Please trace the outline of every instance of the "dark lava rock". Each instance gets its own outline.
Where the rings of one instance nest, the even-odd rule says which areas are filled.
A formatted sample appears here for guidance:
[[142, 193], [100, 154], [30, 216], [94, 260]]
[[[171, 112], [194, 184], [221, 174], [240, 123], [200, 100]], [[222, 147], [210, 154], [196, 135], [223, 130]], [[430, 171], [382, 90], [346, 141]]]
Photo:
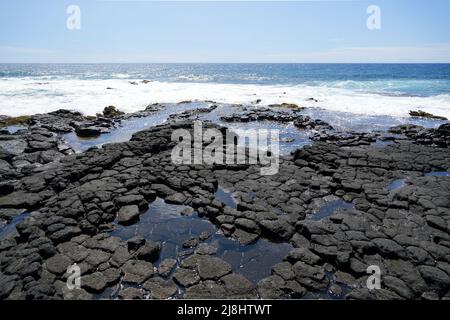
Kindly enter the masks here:
[[400, 257], [404, 257], [405, 253], [403, 247], [396, 243], [395, 241], [387, 239], [379, 238], [381, 239], [374, 239], [373, 242], [379, 249], [382, 254], [396, 256]]
[[0, 209], [0, 219], [2, 219], [6, 221], [9, 221], [18, 216], [25, 213], [27, 211], [24, 209]]
[[227, 291], [227, 295], [236, 298], [245, 297], [249, 295], [253, 291], [255, 287], [250, 281], [243, 276], [238, 274], [233, 273], [225, 276], [221, 278], [222, 283], [223, 282], [225, 290]]
[[450, 147], [450, 129], [449, 131], [450, 124], [442, 124], [438, 129], [429, 128], [425, 128], [421, 126], [415, 125], [401, 125], [389, 128], [389, 132], [396, 134], [402, 134], [420, 144], [427, 145], [433, 145], [446, 148]]
[[206, 231], [202, 232], [199, 236], [199, 240], [201, 241], [205, 241], [207, 240], [211, 237], [211, 233]]
[[57, 292], [61, 292], [61, 294], [64, 300], [92, 300], [94, 296], [94, 295], [89, 293], [83, 289], [81, 288], [79, 289], [75, 288], [71, 291], [67, 286], [66, 282], [56, 280], [55, 285]]
[[169, 298], [173, 296], [178, 292], [178, 288], [175, 283], [171, 280], [165, 280], [161, 278], [157, 277], [153, 277], [144, 283], [143, 287], [150, 292], [150, 297], [153, 299], [164, 300]]
[[437, 268], [429, 266], [423, 266], [419, 267], [420, 272], [425, 281], [433, 287], [441, 292], [447, 292], [450, 287], [450, 278], [448, 274], [441, 270]]
[[324, 269], [321, 267], [311, 266], [299, 261], [294, 264], [293, 269], [296, 279], [302, 286], [315, 290], [322, 290], [327, 288], [329, 280], [326, 277]]
[[76, 128], [76, 132], [77, 136], [82, 137], [90, 138], [91, 137], [97, 137], [101, 135], [102, 133], [102, 129], [98, 127], [89, 126], [87, 127], [80, 127]]
[[247, 111], [233, 114], [229, 116], [222, 116], [220, 120], [227, 122], [242, 122], [265, 121], [274, 121], [284, 123], [291, 122], [295, 120], [298, 116], [296, 112], [287, 111], [279, 110], [275, 110], [268, 108], [257, 108]]
[[145, 293], [143, 289], [131, 287], [129, 287], [120, 291], [118, 295], [120, 299], [127, 300], [142, 300], [144, 297], [144, 293]]
[[8, 275], [0, 274], [0, 299], [4, 299], [8, 297], [9, 295], [13, 290], [16, 284], [16, 281], [20, 278], [16, 275]]
[[190, 287], [186, 290], [185, 299], [218, 299], [226, 297], [227, 293], [222, 285], [216, 282], [212, 281], [205, 281], [201, 283]]
[[63, 255], [59, 254], [56, 255], [46, 260], [46, 264], [47, 270], [54, 274], [59, 275], [61, 275], [67, 272], [68, 268], [72, 265], [72, 261], [67, 257]]
[[368, 133], [364, 133], [351, 131], [347, 132], [341, 132], [333, 130], [329, 130], [327, 129], [314, 134], [311, 138], [311, 140], [316, 141], [321, 141], [333, 144], [340, 146], [358, 146], [369, 145], [377, 140], [376, 134]]
[[244, 245], [248, 245], [255, 242], [259, 237], [259, 235], [248, 232], [241, 229], [236, 229], [233, 234], [233, 236], [237, 238], [239, 242], [240, 243]]
[[109, 107], [105, 107], [103, 111], [103, 116], [106, 118], [115, 118], [124, 115], [124, 112], [119, 111], [116, 107], [112, 106], [107, 106]]
[[0, 184], [0, 196], [3, 196], [13, 192], [14, 190], [14, 184], [10, 181], [1, 181]]
[[217, 253], [217, 247], [205, 243], [201, 243], [195, 251], [196, 254], [205, 255], [212, 255], [216, 253]]
[[287, 281], [287, 280], [291, 280], [295, 278], [295, 275], [292, 269], [292, 265], [288, 262], [282, 262], [277, 264], [272, 267], [272, 273], [278, 275]]
[[135, 236], [127, 241], [128, 249], [128, 251], [132, 252], [136, 251], [140, 248], [146, 243], [146, 239], [141, 236]]
[[231, 265], [221, 259], [215, 257], [205, 256], [199, 259], [197, 268], [199, 275], [202, 280], [216, 280], [227, 274], [231, 273], [232, 269]]
[[126, 247], [119, 246], [115, 251], [111, 258], [110, 263], [114, 266], [119, 267], [123, 265], [126, 262], [131, 259], [132, 256], [131, 255]]
[[294, 125], [298, 128], [304, 130], [314, 130], [312, 129], [319, 130], [334, 130], [334, 128], [326, 122], [319, 119], [313, 119], [308, 116], [298, 116], [294, 121]]
[[17, 191], [0, 198], [0, 208], [32, 208], [36, 206], [42, 199], [40, 195], [33, 193], [26, 193], [22, 191]]
[[98, 293], [103, 292], [106, 288], [108, 284], [107, 280], [103, 274], [99, 272], [96, 272], [91, 274], [85, 275], [82, 278], [82, 287], [87, 291], [93, 293]]
[[151, 262], [155, 262], [159, 260], [161, 249], [162, 247], [160, 243], [158, 243], [151, 241], [147, 241], [143, 246], [138, 249], [136, 253], [136, 257], [141, 260], [143, 260]]
[[75, 123], [80, 122], [86, 121], [86, 119], [81, 113], [73, 111], [61, 109], [56, 111], [45, 114], [39, 114], [31, 116], [30, 125], [34, 127], [43, 128], [47, 129], [53, 132], [61, 133], [65, 133], [72, 132], [74, 129]]
[[415, 117], [431, 119], [444, 120], [449, 120], [446, 118], [441, 116], [437, 116], [423, 111], [421, 110], [417, 110], [419, 111], [410, 111], [409, 114], [411, 117]]
[[115, 268], [110, 268], [102, 272], [103, 274], [106, 279], [108, 286], [115, 284], [120, 281], [120, 279], [122, 275], [120, 270]]
[[165, 200], [167, 203], [174, 204], [182, 204], [186, 201], [186, 197], [181, 193], [175, 193], [165, 198]]
[[278, 220], [264, 220], [260, 222], [260, 224], [264, 232], [269, 235], [269, 236], [286, 240], [290, 239], [291, 237], [294, 233], [295, 229], [288, 222], [281, 219], [276, 219]]
[[449, 135], [450, 137], [450, 123], [448, 123], [441, 125], [437, 130], [437, 132], [448, 137]]
[[[271, 276], [259, 282], [256, 290], [252, 290], [249, 282], [231, 272], [231, 268], [225, 261], [211, 256], [217, 248], [205, 243], [178, 256], [180, 267], [173, 272], [173, 280], [186, 289], [185, 297], [233, 297], [252, 298], [256, 297], [301, 298], [306, 292], [324, 294], [330, 290], [339, 297], [366, 299], [444, 299], [448, 298], [449, 252], [448, 221], [450, 180], [446, 177], [423, 175], [431, 171], [446, 171], [450, 166], [450, 156], [448, 152], [448, 126], [432, 129], [408, 127], [401, 139], [394, 136], [391, 144], [379, 149], [365, 143], [371, 138], [349, 133], [347, 137], [336, 131], [330, 133], [315, 129], [328, 140], [318, 141], [287, 156], [280, 157], [279, 174], [261, 177], [258, 166], [200, 166], [174, 165], [171, 160], [171, 135], [174, 129], [193, 130], [191, 121], [180, 121], [159, 126], [135, 134], [130, 142], [111, 144], [79, 154], [66, 156], [50, 166], [37, 166], [38, 161], [47, 161], [58, 154], [44, 153], [50, 145], [54, 151], [58, 143], [52, 133], [36, 124], [29, 138], [20, 138], [27, 143], [26, 150], [1, 162], [0, 180], [13, 182], [0, 199], [1, 214], [33, 207], [34, 212], [15, 226], [17, 230], [0, 241], [0, 296], [13, 299], [66, 297], [65, 282], [67, 268], [75, 262], [80, 266], [83, 276], [91, 275], [90, 292], [99, 291], [119, 282], [123, 274], [123, 283], [140, 286], [150, 280], [156, 271], [153, 266], [155, 246], [139, 238], [126, 242], [103, 232], [111, 227], [117, 212], [127, 206], [134, 206], [129, 219], [133, 219], [157, 194], [164, 198], [172, 196], [179, 202], [193, 206], [198, 213], [217, 225], [228, 236], [233, 235], [243, 243], [249, 244], [261, 237], [278, 237], [296, 247], [283, 261], [274, 265]], [[385, 278], [383, 289], [370, 291], [363, 288], [368, 265], [379, 265]], [[236, 210], [212, 199], [219, 185], [229, 187], [240, 201]], [[351, 203], [355, 210], [337, 210], [317, 222], [308, 217], [327, 207], [331, 199]], [[168, 280], [178, 261], [172, 260], [159, 264], [160, 276]], [[396, 178], [408, 179], [403, 187], [390, 191], [385, 188]], [[292, 112], [285, 116], [275, 113], [280, 121], [292, 120]], [[62, 121], [63, 113], [57, 120], [73, 128], [83, 125]], [[50, 126], [52, 116], [38, 120]], [[160, 279], [154, 288], [166, 287]], [[27, 202], [33, 195], [40, 196], [31, 203]], [[344, 145], [337, 142], [343, 137]]]
[[132, 206], [127, 206], [123, 207], [119, 210], [118, 217], [118, 223], [124, 225], [129, 225], [134, 223], [139, 220], [139, 216], [140, 214], [138, 206], [134, 205], [130, 205]]
[[293, 263], [297, 262], [298, 261], [302, 261], [310, 265], [315, 265], [320, 261], [320, 257], [313, 253], [309, 250], [305, 248], [296, 248], [291, 251], [287, 257], [287, 260]]
[[52, 233], [49, 237], [50, 239], [56, 243], [59, 243], [67, 241], [74, 237], [79, 236], [82, 232], [81, 228], [69, 226]]
[[164, 259], [160, 264], [158, 268], [158, 273], [163, 277], [168, 277], [176, 266], [177, 262], [175, 259]]
[[154, 271], [153, 265], [151, 263], [139, 260], [129, 260], [123, 265], [122, 269], [124, 273], [123, 281], [125, 282], [137, 284], [141, 284], [153, 275]]
[[178, 268], [173, 275], [173, 279], [180, 285], [184, 287], [189, 287], [196, 284], [200, 281], [200, 278], [196, 270], [182, 268]]
[[195, 238], [191, 238], [187, 240], [183, 243], [182, 247], [185, 248], [192, 248], [196, 247], [199, 243], [198, 239]]
[[300, 110], [305, 109], [304, 107], [300, 107], [299, 105], [291, 103], [282, 103], [280, 104], [272, 104], [268, 106], [271, 108], [284, 108]]
[[265, 278], [258, 282], [257, 287], [257, 291], [260, 298], [265, 299], [279, 299], [288, 298], [288, 294], [286, 292], [284, 288], [286, 283], [282, 278], [276, 275], [274, 275], [269, 277]]

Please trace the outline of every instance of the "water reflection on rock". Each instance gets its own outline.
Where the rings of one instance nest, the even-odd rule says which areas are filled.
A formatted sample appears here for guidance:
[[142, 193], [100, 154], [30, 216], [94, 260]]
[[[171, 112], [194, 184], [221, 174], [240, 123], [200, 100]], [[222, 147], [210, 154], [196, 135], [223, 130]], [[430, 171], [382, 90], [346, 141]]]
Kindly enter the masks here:
[[291, 250], [292, 246], [286, 243], [275, 243], [262, 239], [251, 245], [242, 245], [234, 239], [225, 237], [212, 223], [205, 219], [199, 218], [196, 212], [189, 216], [184, 216], [180, 213], [188, 206], [167, 204], [162, 198], [157, 198], [149, 207], [147, 211], [141, 215], [139, 223], [131, 226], [123, 226], [117, 225], [112, 235], [127, 240], [135, 236], [141, 236], [146, 239], [162, 243], [162, 249], [159, 261], [155, 265], [168, 258], [175, 258], [179, 262], [195, 252], [195, 248], [191, 249], [183, 248], [185, 241], [192, 238], [199, 238], [201, 234], [208, 233], [212, 235], [203, 242], [218, 249], [215, 255], [231, 264], [234, 272], [241, 274], [254, 283], [270, 275], [272, 266], [282, 260]]

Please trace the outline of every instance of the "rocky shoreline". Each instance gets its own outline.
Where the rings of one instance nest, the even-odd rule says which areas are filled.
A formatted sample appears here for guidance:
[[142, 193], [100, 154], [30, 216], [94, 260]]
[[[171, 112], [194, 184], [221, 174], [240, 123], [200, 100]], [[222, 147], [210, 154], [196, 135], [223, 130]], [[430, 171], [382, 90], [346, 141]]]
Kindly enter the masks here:
[[[14, 230], [0, 239], [0, 299], [82, 299], [109, 298], [133, 299], [206, 298], [289, 298], [318, 297], [346, 299], [450, 299], [450, 180], [444, 176], [428, 176], [427, 172], [448, 172], [450, 167], [450, 140], [449, 123], [432, 130], [416, 126], [400, 126], [385, 132], [361, 133], [336, 130], [326, 122], [305, 116], [294, 110], [256, 108], [222, 117], [223, 122], [275, 121], [280, 123], [293, 122], [298, 130], [311, 131], [312, 144], [280, 158], [280, 172], [273, 176], [260, 176], [258, 165], [174, 165], [171, 160], [171, 133], [178, 128], [193, 131], [193, 120], [214, 110], [214, 106], [173, 115], [167, 123], [135, 133], [129, 142], [107, 144], [76, 155], [62, 138], [60, 133], [103, 128], [114, 130], [115, 124], [128, 117], [149, 115], [163, 107], [154, 104], [142, 113], [106, 118], [87, 119], [80, 114], [64, 111], [32, 117], [28, 127], [13, 133], [2, 130], [0, 138], [0, 219], [9, 222], [19, 217]], [[283, 260], [272, 266], [272, 274], [253, 284], [227, 262], [215, 255], [217, 248], [207, 242], [208, 234], [194, 234], [192, 239], [186, 239], [186, 253], [161, 260], [160, 255], [164, 245], [138, 236], [125, 240], [110, 234], [117, 226], [139, 224], [139, 218], [156, 199], [162, 199], [167, 203], [189, 207], [185, 214], [195, 213], [213, 223], [220, 232], [247, 246], [263, 238], [292, 245], [293, 249]], [[75, 263], [81, 268], [82, 289], [69, 290], [66, 285], [67, 268]], [[372, 265], [380, 266], [382, 289], [370, 290], [366, 288], [367, 268]], [[214, 197], [220, 186], [233, 194], [237, 206], [232, 207]], [[401, 187], [389, 188], [390, 183], [403, 179]], [[389, 141], [381, 147], [374, 145], [378, 141]], [[209, 123], [223, 132], [226, 127]], [[325, 210], [330, 204], [336, 204], [336, 209]]]

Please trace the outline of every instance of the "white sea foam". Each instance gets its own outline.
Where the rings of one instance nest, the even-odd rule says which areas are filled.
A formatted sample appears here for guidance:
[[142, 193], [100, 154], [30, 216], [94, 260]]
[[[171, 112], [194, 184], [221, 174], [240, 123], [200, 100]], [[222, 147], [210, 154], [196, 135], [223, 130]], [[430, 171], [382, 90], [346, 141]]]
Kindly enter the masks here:
[[[387, 115], [403, 117], [408, 115], [409, 110], [418, 109], [450, 118], [450, 94], [427, 97], [414, 97], [390, 95], [383, 95], [344, 88], [331, 87], [326, 85], [317, 86], [297, 85], [268, 85], [201, 83], [161, 82], [157, 81], [145, 84], [136, 79], [137, 85], [133, 85], [129, 83], [132, 79], [91, 80], [47, 79], [10, 78], [0, 80], [0, 114], [13, 116], [48, 112], [63, 108], [77, 110], [89, 115], [99, 112], [106, 106], [113, 105], [124, 111], [129, 112], [140, 110], [149, 104], [157, 102], [174, 103], [187, 100], [211, 100], [227, 103], [252, 103], [259, 99], [263, 100], [260, 105], [286, 102], [293, 103], [308, 107], [318, 107], [334, 111], [341, 111], [366, 115]], [[316, 98], [319, 102], [306, 101], [308, 98]]]

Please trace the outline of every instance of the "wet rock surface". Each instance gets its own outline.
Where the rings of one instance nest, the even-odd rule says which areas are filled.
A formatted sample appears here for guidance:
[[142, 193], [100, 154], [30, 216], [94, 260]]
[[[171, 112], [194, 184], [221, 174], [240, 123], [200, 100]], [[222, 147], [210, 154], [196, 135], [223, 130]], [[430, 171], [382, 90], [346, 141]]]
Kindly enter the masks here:
[[215, 104], [212, 104], [212, 105], [208, 107], [198, 108], [192, 110], [188, 110], [178, 113], [169, 115], [169, 119], [173, 121], [186, 120], [198, 120], [198, 119], [200, 115], [209, 113], [213, 111], [219, 107]]
[[[26, 129], [22, 129], [12, 134], [6, 132], [0, 135], [0, 196], [8, 196], [10, 197], [2, 200], [0, 206], [2, 208], [29, 209], [39, 202], [42, 197], [40, 193], [45, 189], [46, 181], [38, 179], [32, 176], [37, 172], [48, 170], [66, 156], [72, 154], [73, 150], [64, 141], [59, 135], [42, 127], [29, 127]], [[7, 213], [3, 212], [0, 216], [0, 219], [10, 220], [15, 215], [11, 212]]]
[[419, 144], [436, 146], [444, 148], [450, 147], [450, 124], [448, 123], [440, 126], [436, 129], [430, 128], [425, 128], [421, 126], [417, 125], [401, 125], [391, 128], [390, 132], [398, 134], [402, 134], [413, 140]]
[[235, 113], [231, 115], [221, 117], [221, 120], [225, 122], [242, 122], [265, 121], [290, 122], [294, 121], [297, 117], [297, 112], [281, 110], [277, 110], [272, 108], [266, 108], [262, 107], [260, 108], [253, 108], [249, 109], [247, 108], [243, 108], [243, 112]]
[[[359, 299], [419, 299], [433, 296], [440, 299], [450, 296], [450, 180], [446, 177], [423, 175], [431, 171], [447, 171], [450, 166], [450, 153], [439, 141], [448, 141], [448, 124], [432, 131], [438, 142], [422, 143], [412, 134], [400, 131], [415, 142], [400, 140], [383, 148], [372, 147], [370, 136], [348, 134], [343, 145], [339, 136], [329, 136], [280, 159], [279, 173], [272, 176], [260, 176], [258, 166], [214, 165], [176, 165], [171, 161], [172, 133], [175, 129], [193, 130], [193, 122], [180, 120], [136, 133], [129, 142], [110, 144], [78, 154], [63, 153], [58, 162], [49, 161], [51, 167], [41, 166], [33, 170], [20, 170], [14, 165], [22, 156], [57, 149], [59, 137], [47, 128], [52, 121], [42, 117], [39, 126], [0, 141], [20, 140], [15, 149], [1, 149], [0, 172], [1, 176], [0, 213], [2, 217], [15, 217], [26, 211], [31, 213], [15, 225], [15, 231], [0, 239], [0, 299], [86, 299], [97, 297], [129, 299], [210, 298], [287, 298], [317, 297]], [[158, 197], [169, 203], [193, 209], [199, 216], [212, 222], [224, 234], [248, 245], [263, 238], [292, 244], [293, 249], [283, 260], [272, 266], [272, 274], [256, 283], [248, 280], [217, 254], [217, 247], [202, 242], [210, 239], [206, 233], [187, 240], [186, 254], [161, 258], [165, 244], [134, 237], [126, 240], [110, 233], [120, 224], [136, 224], [140, 216]], [[327, 124], [277, 112], [275, 121], [298, 121], [303, 130], [331, 130]], [[382, 271], [382, 290], [367, 290], [367, 267], [377, 265]], [[67, 269], [75, 264], [81, 269], [82, 287], [75, 292], [67, 289]], [[235, 206], [218, 200], [215, 195], [220, 185], [233, 195]], [[338, 201], [352, 205], [341, 209], [332, 207], [324, 218], [312, 219], [327, 205]], [[252, 121], [275, 120], [265, 112], [245, 115]], [[405, 177], [405, 186], [394, 190], [386, 189], [392, 180]], [[58, 131], [72, 125], [59, 121]]]
[[447, 118], [440, 116], [434, 115], [430, 113], [425, 112], [421, 110], [416, 110], [418, 111], [410, 111], [409, 114], [412, 117], [424, 118], [442, 120], [448, 120]]

